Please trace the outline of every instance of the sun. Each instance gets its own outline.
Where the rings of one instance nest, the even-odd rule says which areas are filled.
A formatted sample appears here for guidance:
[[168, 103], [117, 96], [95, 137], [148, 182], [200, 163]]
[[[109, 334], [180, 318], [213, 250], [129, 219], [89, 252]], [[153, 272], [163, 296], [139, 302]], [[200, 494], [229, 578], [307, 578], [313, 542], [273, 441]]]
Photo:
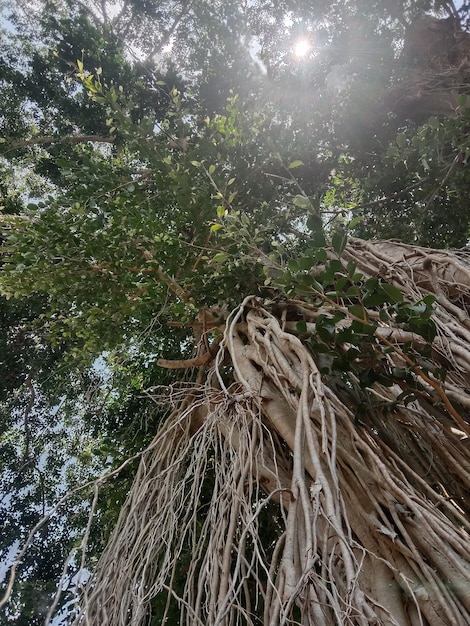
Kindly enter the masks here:
[[293, 52], [295, 56], [300, 59], [305, 57], [310, 51], [312, 47], [311, 42], [307, 39], [303, 38], [296, 41], [293, 46]]

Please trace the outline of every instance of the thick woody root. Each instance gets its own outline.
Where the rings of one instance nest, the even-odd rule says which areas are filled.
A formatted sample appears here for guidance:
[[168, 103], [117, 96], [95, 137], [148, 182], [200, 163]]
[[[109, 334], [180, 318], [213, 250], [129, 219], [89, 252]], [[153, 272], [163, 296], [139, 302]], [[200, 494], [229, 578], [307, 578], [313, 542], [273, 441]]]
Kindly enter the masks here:
[[[181, 598], [182, 623], [195, 624], [228, 623], [225, 616], [231, 614], [237, 604], [239, 611], [250, 612], [251, 593], [243, 579], [257, 580], [260, 588], [264, 589], [267, 575], [264, 554], [247, 546], [257, 545], [259, 515], [271, 500], [279, 502], [290, 485], [290, 460], [279, 457], [280, 441], [266, 429], [259, 411], [251, 398], [237, 393], [239, 385], [222, 392], [209, 384], [191, 393], [192, 401], [185, 409], [174, 413], [143, 457], [132, 489], [110, 541], [82, 595], [81, 607], [74, 623], [108, 626], [147, 624], [150, 600], [160, 593], [178, 596], [174, 584], [175, 570], [181, 557], [187, 561], [187, 581]], [[203, 501], [204, 517], [202, 523], [196, 514]], [[202, 424], [194, 434], [194, 424]], [[213, 477], [206, 485], [207, 476]]]
[[[443, 411], [430, 414], [416, 401], [407, 407], [399, 407], [391, 414], [373, 416], [376, 422], [388, 421], [379, 427], [389, 437], [381, 439], [378, 425], [357, 427], [346, 402], [353, 397], [346, 392], [338, 393], [324, 384], [308, 351], [297, 338], [281, 329], [278, 321], [266, 312], [252, 307], [246, 314], [247, 326], [241, 331], [233, 326], [228, 343], [239, 379], [258, 397], [262, 411], [287, 443], [293, 454], [292, 502], [289, 507], [282, 552], [277, 567], [276, 585], [267, 607], [266, 624], [287, 622], [292, 603], [299, 603], [305, 624], [420, 624], [468, 624], [470, 619], [470, 551], [468, 539], [469, 518], [464, 515], [462, 493], [468, 493], [470, 486], [468, 444], [448, 428], [449, 416]], [[450, 497], [443, 496], [441, 467], [451, 472], [453, 482]], [[383, 393], [400, 395], [399, 388], [379, 390]]]
[[[397, 384], [387, 388], [375, 384], [369, 391], [376, 402], [356, 416], [358, 399], [349, 380], [321, 374], [311, 352], [294, 333], [295, 323], [274, 316], [253, 298], [248, 298], [228, 318], [213, 369], [205, 385], [192, 391], [179, 411], [175, 411], [143, 458], [135, 482], [111, 539], [83, 595], [77, 624], [124, 626], [146, 624], [152, 599], [163, 592], [179, 604], [182, 624], [220, 626], [236, 624], [379, 625], [410, 626], [465, 625], [470, 623], [470, 446], [468, 436], [470, 330], [467, 313], [470, 273], [466, 258], [389, 242], [367, 243], [353, 240], [344, 251], [345, 261], [354, 260], [365, 276], [381, 276], [396, 285], [411, 302], [431, 293], [438, 296], [434, 320], [438, 328], [432, 354], [449, 364], [445, 384], [415, 367], [422, 392], [404, 406], [398, 399], [404, 390]], [[381, 349], [384, 339], [393, 349], [387, 355], [391, 366], [408, 365], [400, 343], [421, 343], [423, 339], [381, 322], [372, 341]], [[260, 524], [260, 516], [267, 505], [277, 504], [277, 538], [268, 549]], [[290, 302], [313, 333], [318, 312], [303, 302]], [[185, 585], [175, 583], [179, 558], [188, 562]]]

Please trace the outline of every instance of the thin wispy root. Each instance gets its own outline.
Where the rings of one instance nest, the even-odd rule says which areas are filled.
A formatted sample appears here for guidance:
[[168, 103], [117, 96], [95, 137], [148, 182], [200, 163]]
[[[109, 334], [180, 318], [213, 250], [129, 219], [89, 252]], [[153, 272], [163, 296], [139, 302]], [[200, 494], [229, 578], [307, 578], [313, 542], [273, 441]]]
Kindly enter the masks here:
[[[369, 341], [385, 354], [391, 366], [408, 366], [421, 386], [410, 403], [400, 403], [401, 385], [373, 385], [369, 391], [374, 402], [357, 414], [358, 401], [352, 373], [348, 379], [321, 372], [304, 340], [295, 335], [288, 314], [274, 315], [250, 296], [228, 317], [213, 369], [208, 372], [205, 384], [189, 391], [180, 409], [173, 413], [142, 460], [130, 494], [108, 545], [84, 592], [76, 624], [98, 626], [136, 626], [147, 623], [152, 600], [167, 592], [167, 608], [179, 604], [181, 625], [206, 626], [298, 624], [316, 626], [350, 625], [463, 626], [470, 624], [470, 447], [468, 435], [470, 327], [466, 310], [470, 279], [467, 258], [389, 243], [367, 244], [352, 240], [344, 254], [346, 261], [354, 259], [366, 275], [386, 275], [412, 301], [432, 292], [439, 296], [434, 318], [439, 331], [432, 352], [449, 365], [445, 384], [417, 364], [409, 364], [402, 344], [423, 340], [383, 321]], [[288, 311], [296, 310], [313, 333], [318, 310], [301, 301], [290, 301]], [[261, 523], [268, 511], [273, 521], [268, 539]], [[340, 305], [325, 301], [325, 308]]]

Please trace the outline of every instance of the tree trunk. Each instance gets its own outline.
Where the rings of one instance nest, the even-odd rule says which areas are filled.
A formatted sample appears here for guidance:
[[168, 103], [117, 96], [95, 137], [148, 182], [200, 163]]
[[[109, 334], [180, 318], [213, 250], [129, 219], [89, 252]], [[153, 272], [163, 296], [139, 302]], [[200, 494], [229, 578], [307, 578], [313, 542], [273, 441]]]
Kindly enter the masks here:
[[[181, 624], [221, 626], [236, 624], [370, 625], [466, 625], [470, 623], [470, 456], [469, 387], [470, 323], [468, 317], [470, 274], [469, 253], [426, 250], [393, 242], [350, 241], [340, 258], [344, 270], [352, 261], [363, 282], [371, 276], [399, 290], [410, 306], [433, 293], [437, 298], [432, 317], [437, 333], [431, 341], [400, 319], [400, 304], [387, 316], [380, 313], [380, 306], [363, 307], [363, 320], [344, 298], [312, 290], [312, 297], [281, 299], [270, 305], [250, 296], [228, 316], [212, 367], [203, 366], [204, 378], [187, 393], [181, 407], [172, 414], [143, 457], [133, 487], [113, 535], [84, 593], [76, 623], [98, 626], [146, 623], [153, 599], [164, 592], [181, 607]], [[328, 344], [317, 339], [320, 319], [339, 313]], [[273, 511], [275, 536], [267, 536], [261, 521], [267, 510]], [[178, 560], [189, 557], [185, 583], [175, 583]], [[355, 350], [355, 356], [343, 370], [334, 364]], [[353, 341], [339, 341], [346, 329], [354, 327]], [[323, 267], [315, 267], [311, 273], [318, 277]], [[356, 331], [358, 322], [364, 324], [364, 333]]]

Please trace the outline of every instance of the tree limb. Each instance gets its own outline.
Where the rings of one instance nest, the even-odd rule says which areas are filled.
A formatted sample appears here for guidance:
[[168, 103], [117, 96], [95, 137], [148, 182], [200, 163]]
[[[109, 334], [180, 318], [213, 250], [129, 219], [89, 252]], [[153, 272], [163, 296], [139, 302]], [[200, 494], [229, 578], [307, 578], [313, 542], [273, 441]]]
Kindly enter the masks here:
[[166, 32], [161, 39], [152, 49], [146, 58], [146, 62], [150, 61], [157, 52], [162, 50], [164, 46], [168, 44], [172, 36], [182, 20], [188, 12], [190, 4], [189, 0], [184, 0], [182, 4], [181, 10], [174, 20], [172, 24]]
[[9, 142], [7, 137], [6, 140], [9, 144], [11, 148], [19, 148], [34, 145], [48, 145], [56, 143], [69, 143], [76, 144], [88, 142], [101, 143], [114, 143], [115, 139], [111, 136], [89, 135], [71, 135], [73, 136], [60, 137], [48, 136], [40, 137], [36, 137], [26, 140], [14, 140]]

